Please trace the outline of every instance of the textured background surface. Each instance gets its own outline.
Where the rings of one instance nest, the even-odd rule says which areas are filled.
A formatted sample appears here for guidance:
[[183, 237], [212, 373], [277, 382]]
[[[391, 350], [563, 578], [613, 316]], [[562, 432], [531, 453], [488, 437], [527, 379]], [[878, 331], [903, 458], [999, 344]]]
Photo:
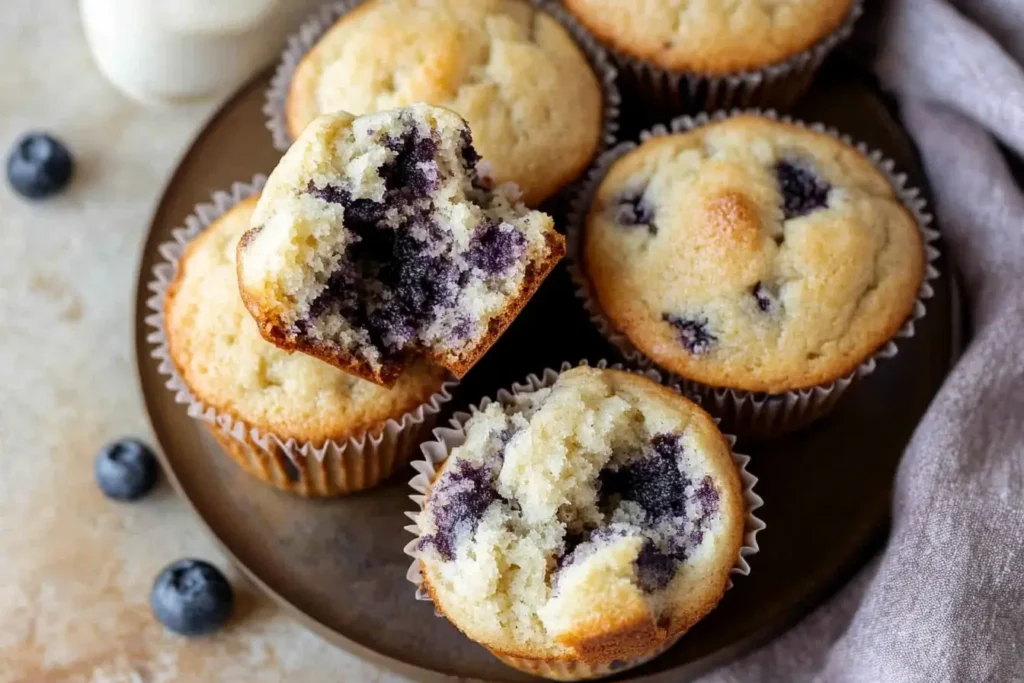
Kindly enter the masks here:
[[166, 110], [146, 109], [125, 99], [104, 80], [91, 62], [74, 3], [64, 0], [6, 0], [0, 20], [0, 145], [4, 152], [22, 131], [49, 129], [68, 143], [80, 163], [70, 192], [48, 203], [26, 204], [0, 184], [0, 482], [0, 683], [75, 682], [239, 681], [322, 680], [396, 681], [301, 629], [232, 574], [239, 592], [238, 616], [224, 634], [192, 643], [168, 634], [151, 618], [147, 603], [151, 581], [165, 564], [184, 555], [207, 558], [227, 567], [185, 505], [164, 482], [150, 500], [130, 507], [105, 500], [92, 480], [92, 456], [103, 443], [124, 434], [146, 434], [146, 423], [132, 368], [130, 318], [136, 259], [150, 213], [176, 160], [214, 107], [213, 103]]

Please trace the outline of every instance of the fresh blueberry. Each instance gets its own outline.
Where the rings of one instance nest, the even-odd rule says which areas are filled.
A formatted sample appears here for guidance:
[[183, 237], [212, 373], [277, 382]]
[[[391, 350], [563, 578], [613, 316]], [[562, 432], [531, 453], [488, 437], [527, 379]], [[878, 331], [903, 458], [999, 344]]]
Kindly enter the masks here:
[[137, 439], [125, 438], [107, 445], [97, 455], [94, 466], [95, 477], [99, 486], [107, 497], [121, 501], [135, 501], [146, 495], [154, 486], [158, 477], [159, 468], [153, 451], [145, 444]]
[[230, 617], [234, 604], [234, 593], [231, 585], [219, 569], [201, 560], [182, 559], [165, 568], [157, 578], [150, 596], [151, 609], [158, 620], [171, 631], [186, 636], [196, 636], [210, 634], [221, 628]]
[[48, 134], [36, 132], [27, 134], [18, 141], [7, 159], [7, 170], [8, 182], [17, 193], [28, 199], [42, 199], [58, 193], [66, 187], [74, 171], [74, 161], [68, 149], [60, 142]]

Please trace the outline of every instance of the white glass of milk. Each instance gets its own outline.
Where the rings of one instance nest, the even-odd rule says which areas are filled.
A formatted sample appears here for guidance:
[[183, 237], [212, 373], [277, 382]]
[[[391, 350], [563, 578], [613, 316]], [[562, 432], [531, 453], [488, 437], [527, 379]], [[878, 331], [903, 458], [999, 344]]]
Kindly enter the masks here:
[[100, 70], [122, 91], [145, 103], [164, 104], [187, 101], [223, 93], [238, 86], [259, 69], [269, 64], [283, 49], [286, 37], [295, 30], [304, 17], [324, 0], [79, 0], [87, 40]]

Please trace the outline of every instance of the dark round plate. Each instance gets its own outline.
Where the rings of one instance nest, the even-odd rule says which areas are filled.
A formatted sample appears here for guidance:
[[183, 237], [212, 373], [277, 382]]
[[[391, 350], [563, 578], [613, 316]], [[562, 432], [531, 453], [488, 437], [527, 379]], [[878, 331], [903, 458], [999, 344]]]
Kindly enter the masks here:
[[[238, 470], [165, 388], [145, 340], [146, 284], [158, 256], [156, 248], [185, 217], [214, 191], [273, 168], [279, 156], [272, 148], [261, 111], [267, 74], [245, 86], [208, 124], [180, 163], [155, 213], [141, 259], [135, 311], [136, 357], [142, 391], [169, 476], [230, 555], [255, 583], [329, 641], [420, 680], [448, 680], [448, 676], [517, 682], [529, 678], [504, 666], [433, 613], [431, 604], [415, 601], [405, 574], [410, 561], [401, 550], [409, 539], [403, 512], [412, 508], [406, 476], [381, 489], [340, 500], [313, 502], [279, 493]], [[948, 262], [943, 258], [936, 264], [943, 275], [914, 338], [900, 343], [900, 353], [860, 384], [832, 415], [805, 431], [768, 444], [740, 444], [739, 449], [755, 456], [750, 468], [760, 479], [757, 490], [767, 502], [758, 514], [767, 522], [749, 577], [740, 577], [716, 610], [666, 654], [621, 678], [678, 683], [748, 650], [794, 623], [848, 579], [878, 546], [886, 533], [893, 477], [902, 449], [951, 365], [959, 323]], [[465, 379], [451, 407], [461, 407], [546, 367], [556, 367], [564, 360], [615, 358], [615, 352], [594, 332], [573, 294], [564, 266], [560, 266], [501, 340]], [[839, 72], [814, 90], [795, 111], [802, 119], [822, 121], [885, 152], [922, 188], [925, 182], [909, 140], [875, 93], [856, 76]]]

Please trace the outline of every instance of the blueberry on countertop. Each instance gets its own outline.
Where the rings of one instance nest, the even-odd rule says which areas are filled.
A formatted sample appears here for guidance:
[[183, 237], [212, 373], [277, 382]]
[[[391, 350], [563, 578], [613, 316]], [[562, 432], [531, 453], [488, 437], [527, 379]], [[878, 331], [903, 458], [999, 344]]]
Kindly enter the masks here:
[[7, 160], [7, 172], [8, 182], [17, 193], [28, 199], [42, 199], [55, 194], [64, 189], [70, 180], [74, 169], [74, 161], [69, 151], [62, 143], [46, 133], [34, 132], [25, 135], [17, 141]]
[[234, 593], [231, 585], [220, 570], [206, 562], [194, 559], [183, 559], [173, 563], [163, 570], [157, 578], [150, 596], [151, 609], [158, 620], [171, 631], [186, 636], [197, 636], [210, 634], [220, 629], [228, 620], [233, 610], [234, 602]]
[[125, 438], [109, 444], [100, 451], [95, 460], [94, 470], [97, 483], [107, 497], [120, 501], [134, 501], [146, 495], [154, 486], [158, 477], [159, 469], [154, 453], [147, 445], [137, 439]]

